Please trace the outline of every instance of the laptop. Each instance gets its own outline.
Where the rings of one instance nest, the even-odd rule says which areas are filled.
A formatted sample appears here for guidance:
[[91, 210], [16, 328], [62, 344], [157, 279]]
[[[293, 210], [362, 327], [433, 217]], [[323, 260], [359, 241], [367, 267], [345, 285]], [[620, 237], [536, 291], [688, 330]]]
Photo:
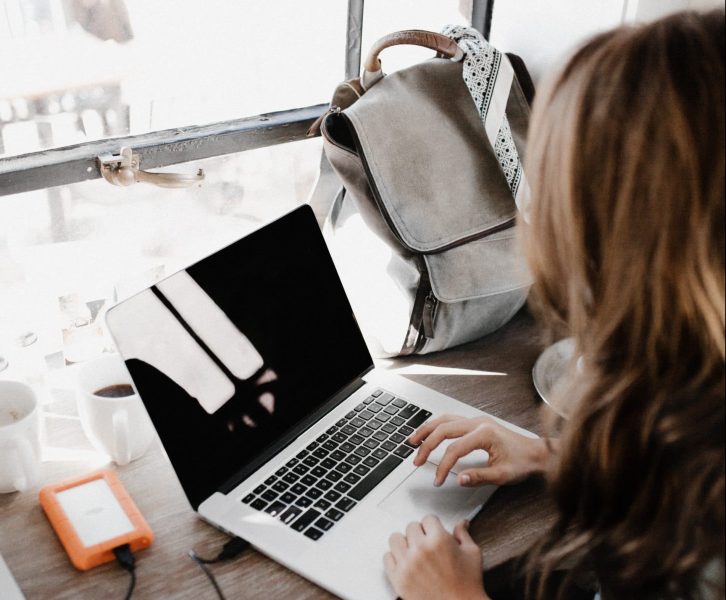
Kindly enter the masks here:
[[[488, 455], [482, 450], [461, 460], [440, 488], [432, 485], [443, 447], [420, 469], [412, 465], [414, 450], [406, 441], [419, 425], [442, 413], [479, 417], [481, 411], [406, 379], [375, 368], [311, 208], [302, 206], [108, 310], [107, 323], [189, 501], [202, 519], [229, 534], [242, 537], [266, 555], [344, 599], [396, 598], [384, 574], [382, 559], [390, 534], [433, 512], [450, 530], [458, 520], [475, 516], [495, 488], [460, 488], [454, 473], [473, 464], [485, 464]], [[523, 435], [534, 435], [505, 422]]]

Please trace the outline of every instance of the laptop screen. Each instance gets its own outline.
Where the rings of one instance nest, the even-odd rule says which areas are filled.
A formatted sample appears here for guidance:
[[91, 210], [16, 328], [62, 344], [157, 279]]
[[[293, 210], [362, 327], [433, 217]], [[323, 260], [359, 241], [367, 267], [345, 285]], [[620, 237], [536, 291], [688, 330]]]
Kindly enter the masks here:
[[330, 398], [373, 365], [311, 208], [304, 206], [110, 309], [106, 320], [186, 494], [195, 508], [216, 490], [327, 402]]

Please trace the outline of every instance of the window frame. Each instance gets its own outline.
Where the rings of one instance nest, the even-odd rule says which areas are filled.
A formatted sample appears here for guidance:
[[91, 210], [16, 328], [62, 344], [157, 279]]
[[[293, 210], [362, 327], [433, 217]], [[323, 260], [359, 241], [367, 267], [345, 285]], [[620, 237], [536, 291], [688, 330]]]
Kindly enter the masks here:
[[[131, 147], [140, 157], [140, 169], [156, 168], [280, 144], [307, 139], [309, 126], [328, 108], [327, 102], [311, 106], [258, 115], [216, 123], [161, 130], [143, 134], [109, 138], [63, 147], [42, 150], [26, 154], [0, 159], [0, 196], [15, 194], [102, 178], [97, 158], [103, 154], [117, 154], [121, 147]], [[359, 76], [361, 61], [361, 46], [365, 0], [348, 0], [345, 58], [345, 79]], [[472, 0], [471, 24], [485, 36], [489, 38], [494, 0]]]

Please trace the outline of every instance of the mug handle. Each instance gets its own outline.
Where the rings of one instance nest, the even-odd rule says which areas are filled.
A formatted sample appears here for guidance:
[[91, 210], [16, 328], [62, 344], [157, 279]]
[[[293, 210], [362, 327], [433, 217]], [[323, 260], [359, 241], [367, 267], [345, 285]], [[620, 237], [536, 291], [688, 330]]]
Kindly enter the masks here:
[[18, 460], [11, 461], [14, 466], [13, 481], [13, 485], [17, 491], [24, 492], [37, 481], [34, 472], [34, 464], [35, 458], [33, 449], [30, 443], [27, 439], [21, 438], [16, 440], [13, 450]]
[[114, 412], [112, 419], [114, 448], [114, 459], [117, 464], [121, 466], [126, 465], [131, 461], [129, 441], [128, 413], [124, 409]]

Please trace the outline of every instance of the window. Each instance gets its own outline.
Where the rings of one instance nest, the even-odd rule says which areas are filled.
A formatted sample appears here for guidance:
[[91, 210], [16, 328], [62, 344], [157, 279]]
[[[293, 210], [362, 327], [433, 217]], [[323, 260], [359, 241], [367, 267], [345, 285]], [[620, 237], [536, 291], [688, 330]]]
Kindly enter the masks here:
[[[490, 12], [488, 0], [368, 0], [330, 0], [265, 2], [214, 0], [0, 0], [0, 55], [4, 59], [0, 87], [0, 358], [0, 377], [53, 380], [57, 366], [85, 360], [111, 345], [102, 328], [104, 308], [237, 238], [245, 232], [307, 200], [314, 185], [321, 154], [321, 140], [305, 137], [309, 125], [324, 111], [335, 84], [359, 73], [360, 52], [381, 35], [400, 28], [440, 28], [448, 22], [474, 23], [484, 30]], [[127, 145], [140, 155], [142, 169], [192, 173], [203, 167], [206, 177], [202, 184], [185, 189], [165, 189], [141, 183], [126, 188], [112, 186], [101, 178], [96, 156], [117, 152]], [[385, 58], [388, 71], [431, 55], [392, 48]]]

